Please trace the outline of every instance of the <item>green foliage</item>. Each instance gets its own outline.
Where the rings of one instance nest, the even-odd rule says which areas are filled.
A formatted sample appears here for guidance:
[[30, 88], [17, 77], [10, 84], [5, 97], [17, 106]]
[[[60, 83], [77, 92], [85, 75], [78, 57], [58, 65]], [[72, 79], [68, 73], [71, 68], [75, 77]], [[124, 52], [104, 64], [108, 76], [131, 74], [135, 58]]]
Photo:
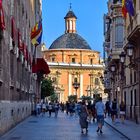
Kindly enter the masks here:
[[41, 83], [41, 98], [44, 99], [44, 98], [52, 95], [56, 92], [54, 92], [54, 88], [52, 84], [53, 83], [51, 79], [49, 78], [44, 78]]
[[93, 97], [94, 97], [94, 101], [97, 102], [99, 99], [100, 98], [100, 94], [94, 94]]
[[84, 96], [84, 95], [79, 99], [87, 101], [91, 101], [93, 99], [89, 96]]
[[52, 102], [59, 100], [58, 99], [58, 97], [56, 93], [55, 93], [51, 95], [48, 99]]
[[68, 97], [68, 101], [71, 102], [76, 102], [77, 100], [77, 95], [71, 95], [69, 96]]

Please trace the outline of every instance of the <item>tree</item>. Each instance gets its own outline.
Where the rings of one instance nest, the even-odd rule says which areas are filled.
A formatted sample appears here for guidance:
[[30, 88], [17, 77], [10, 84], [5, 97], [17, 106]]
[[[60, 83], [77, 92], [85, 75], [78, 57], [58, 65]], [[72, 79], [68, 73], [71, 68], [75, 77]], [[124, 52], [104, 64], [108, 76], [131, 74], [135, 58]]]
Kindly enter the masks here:
[[69, 96], [68, 97], [68, 101], [72, 102], [76, 102], [77, 100], [77, 95], [71, 95]]
[[84, 95], [79, 99], [87, 101], [91, 101], [93, 99], [89, 96], [84, 96]]
[[53, 95], [55, 93], [54, 88], [52, 84], [53, 83], [51, 79], [49, 78], [44, 78], [41, 83], [41, 98], [44, 99], [46, 97]]
[[52, 94], [51, 97], [50, 95], [48, 99], [52, 102], [59, 100], [58, 99], [58, 97], [56, 93]]

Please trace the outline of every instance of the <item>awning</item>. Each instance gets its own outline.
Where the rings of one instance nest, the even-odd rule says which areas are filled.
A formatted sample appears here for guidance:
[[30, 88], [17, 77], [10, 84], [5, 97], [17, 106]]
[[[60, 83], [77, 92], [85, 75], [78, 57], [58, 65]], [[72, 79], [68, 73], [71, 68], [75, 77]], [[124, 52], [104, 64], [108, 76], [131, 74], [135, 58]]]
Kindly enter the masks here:
[[37, 59], [33, 62], [32, 67], [32, 73], [36, 73], [41, 72], [43, 74], [49, 74], [50, 72], [49, 67], [46, 61], [42, 58], [35, 58]]

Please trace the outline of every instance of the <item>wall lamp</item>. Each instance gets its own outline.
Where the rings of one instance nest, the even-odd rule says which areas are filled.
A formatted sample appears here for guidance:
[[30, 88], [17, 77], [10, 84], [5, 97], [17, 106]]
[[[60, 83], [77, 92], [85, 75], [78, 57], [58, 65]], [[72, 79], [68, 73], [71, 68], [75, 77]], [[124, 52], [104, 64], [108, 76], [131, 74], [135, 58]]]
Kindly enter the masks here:
[[115, 64], [112, 64], [110, 68], [111, 72], [115, 72], [116, 68]]
[[[121, 52], [120, 57], [120, 61], [123, 65], [125, 67], [132, 68], [136, 68], [136, 63], [139, 62], [140, 62], [140, 58], [132, 59], [132, 57], [134, 53], [134, 45], [130, 44], [128, 44], [126, 48], [126, 54], [124, 52]], [[124, 65], [126, 57], [126, 55], [129, 57], [129, 59], [130, 63], [128, 65]]]

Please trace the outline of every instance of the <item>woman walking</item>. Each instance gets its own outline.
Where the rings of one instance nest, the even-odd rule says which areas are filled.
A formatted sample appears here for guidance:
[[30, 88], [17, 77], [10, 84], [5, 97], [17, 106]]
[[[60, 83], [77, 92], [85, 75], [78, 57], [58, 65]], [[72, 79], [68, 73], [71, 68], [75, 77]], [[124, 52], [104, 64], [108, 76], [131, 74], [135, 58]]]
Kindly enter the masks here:
[[88, 124], [87, 119], [88, 115], [88, 111], [86, 106], [85, 101], [82, 101], [81, 105], [81, 109], [79, 115], [79, 120], [81, 128], [81, 133], [83, 134], [84, 133], [83, 131], [85, 128], [86, 132], [87, 135], [88, 131]]
[[124, 102], [122, 101], [121, 100], [120, 109], [120, 114], [121, 122], [124, 123], [125, 118], [126, 106]]

